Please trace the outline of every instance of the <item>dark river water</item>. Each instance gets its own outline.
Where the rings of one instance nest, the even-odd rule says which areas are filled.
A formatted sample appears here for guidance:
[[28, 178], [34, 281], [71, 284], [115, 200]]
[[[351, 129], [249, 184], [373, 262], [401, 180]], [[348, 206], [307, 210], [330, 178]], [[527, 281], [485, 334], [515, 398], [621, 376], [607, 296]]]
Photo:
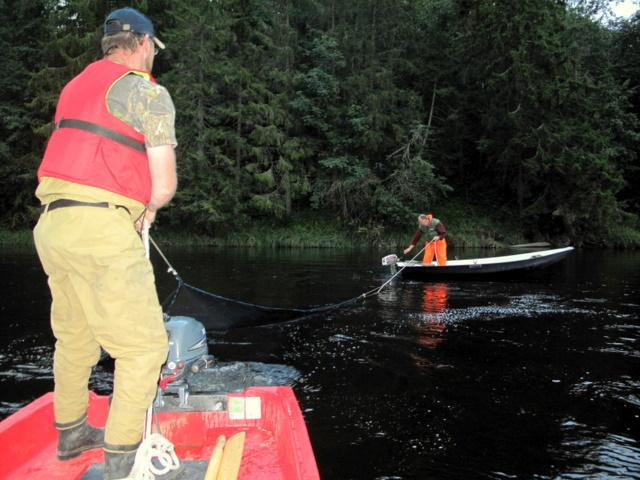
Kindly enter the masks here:
[[[292, 384], [304, 413], [322, 479], [459, 479], [492, 478], [572, 479], [595, 478], [640, 479], [640, 252], [580, 251], [548, 269], [515, 280], [449, 281], [439, 283], [397, 282], [366, 302], [292, 323], [269, 327], [237, 329], [211, 338], [210, 349], [221, 361], [252, 361], [290, 366], [300, 373]], [[389, 277], [379, 259], [390, 251], [195, 249], [166, 249], [164, 253], [187, 283], [212, 292], [257, 304], [292, 307], [328, 304], [351, 298], [382, 284]], [[52, 388], [52, 339], [48, 324], [49, 292], [35, 253], [6, 251], [0, 252], [0, 284], [3, 295], [0, 304], [0, 415], [4, 417]], [[176, 284], [159, 259], [154, 257], [159, 294], [164, 299]], [[111, 374], [99, 365], [91, 387], [105, 394], [110, 388]], [[450, 257], [490, 256], [494, 251], [450, 251]]]

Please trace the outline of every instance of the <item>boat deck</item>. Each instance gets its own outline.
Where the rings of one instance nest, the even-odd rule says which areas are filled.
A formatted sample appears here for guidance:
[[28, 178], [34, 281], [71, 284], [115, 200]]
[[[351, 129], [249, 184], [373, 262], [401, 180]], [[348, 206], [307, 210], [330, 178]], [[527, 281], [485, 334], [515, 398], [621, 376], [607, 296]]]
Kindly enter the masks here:
[[[175, 446], [178, 457], [183, 461], [195, 461], [203, 473], [219, 436], [224, 435], [228, 438], [237, 432], [246, 431], [246, 437], [238, 479], [278, 480], [283, 479], [318, 479], [319, 475], [302, 416], [292, 391], [289, 387], [253, 387], [240, 394], [229, 394], [228, 399], [236, 398], [243, 406], [245, 400], [258, 398], [259, 407], [250, 412], [248, 400], [246, 411], [227, 409], [214, 411], [162, 412], [158, 414], [162, 432]], [[0, 439], [3, 443], [5, 459], [0, 464], [0, 478], [6, 479], [57, 480], [87, 480], [102, 477], [94, 473], [102, 471], [103, 456], [102, 449], [85, 452], [75, 459], [63, 462], [56, 460], [56, 448], [57, 434], [53, 426], [53, 394], [47, 394], [4, 421], [0, 425]], [[89, 422], [97, 427], [105, 424], [109, 398], [91, 394], [89, 413]]]

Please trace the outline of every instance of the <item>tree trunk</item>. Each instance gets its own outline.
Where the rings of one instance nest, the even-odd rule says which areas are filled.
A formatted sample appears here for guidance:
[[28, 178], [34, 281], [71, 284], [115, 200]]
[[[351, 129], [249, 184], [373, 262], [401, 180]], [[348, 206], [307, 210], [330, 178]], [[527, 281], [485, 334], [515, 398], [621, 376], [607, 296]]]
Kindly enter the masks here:
[[241, 148], [242, 132], [242, 109], [243, 105], [242, 100], [242, 85], [238, 91], [237, 108], [238, 115], [237, 119], [236, 132], [237, 139], [236, 137], [235, 166], [235, 190], [234, 195], [235, 197], [234, 212], [238, 213], [240, 201], [241, 163], [242, 163], [241, 158], [242, 152]]

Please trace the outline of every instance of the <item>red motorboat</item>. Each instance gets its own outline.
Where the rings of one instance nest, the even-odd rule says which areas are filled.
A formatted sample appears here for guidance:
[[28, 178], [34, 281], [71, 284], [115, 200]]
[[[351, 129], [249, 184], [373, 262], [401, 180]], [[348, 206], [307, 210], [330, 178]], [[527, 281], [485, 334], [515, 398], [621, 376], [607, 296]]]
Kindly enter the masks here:
[[[174, 444], [176, 453], [181, 460], [201, 465], [203, 475], [219, 435], [229, 436], [244, 431], [246, 436], [238, 478], [256, 480], [320, 479], [304, 420], [292, 389], [288, 386], [262, 387], [250, 387], [239, 393], [223, 394], [189, 395], [188, 407], [177, 405], [178, 399], [166, 398], [163, 406], [155, 409], [162, 434]], [[92, 475], [92, 471], [102, 472], [103, 454], [100, 449], [85, 452], [75, 459], [62, 462], [56, 459], [57, 432], [54, 427], [53, 394], [48, 393], [34, 401], [0, 423], [0, 442], [1, 446], [0, 479], [61, 480], [73, 480], [102, 478], [102, 474]], [[108, 397], [91, 393], [88, 415], [91, 425], [104, 426], [108, 411]]]

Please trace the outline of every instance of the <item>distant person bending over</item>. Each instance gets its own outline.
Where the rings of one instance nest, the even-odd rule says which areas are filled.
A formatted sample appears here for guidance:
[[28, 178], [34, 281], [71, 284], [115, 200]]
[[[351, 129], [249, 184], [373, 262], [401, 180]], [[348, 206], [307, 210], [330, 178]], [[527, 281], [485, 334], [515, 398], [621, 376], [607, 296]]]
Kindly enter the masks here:
[[418, 217], [418, 229], [415, 233], [409, 246], [404, 250], [404, 254], [409, 253], [415, 246], [424, 233], [430, 239], [426, 244], [423, 259], [423, 263], [431, 264], [435, 255], [438, 267], [446, 265], [447, 259], [447, 244], [445, 239], [446, 233], [446, 229], [444, 225], [439, 219], [435, 218], [430, 214], [420, 214]]

